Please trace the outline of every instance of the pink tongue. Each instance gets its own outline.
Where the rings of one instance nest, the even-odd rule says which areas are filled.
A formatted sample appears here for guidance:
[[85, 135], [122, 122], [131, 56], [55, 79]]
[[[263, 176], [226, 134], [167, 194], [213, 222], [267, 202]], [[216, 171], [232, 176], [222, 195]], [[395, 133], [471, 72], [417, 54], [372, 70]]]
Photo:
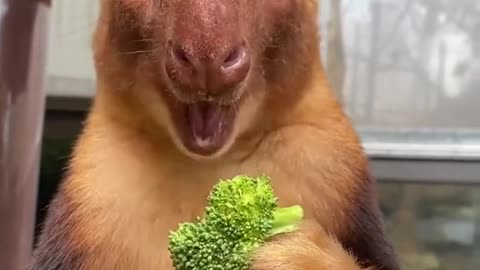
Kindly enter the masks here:
[[222, 116], [223, 115], [222, 110], [220, 106], [214, 104], [204, 103], [196, 103], [188, 107], [188, 111], [187, 118], [190, 124], [194, 137], [197, 141], [207, 143], [211, 142], [214, 138], [216, 134], [218, 134], [221, 128]]

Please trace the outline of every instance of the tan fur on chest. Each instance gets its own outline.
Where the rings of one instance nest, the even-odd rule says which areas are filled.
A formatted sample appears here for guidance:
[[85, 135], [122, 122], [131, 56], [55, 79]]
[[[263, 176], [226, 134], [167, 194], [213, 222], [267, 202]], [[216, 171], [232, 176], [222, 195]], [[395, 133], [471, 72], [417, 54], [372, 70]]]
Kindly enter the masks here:
[[[307, 217], [318, 220], [326, 229], [336, 233], [343, 232], [344, 209], [348, 207], [349, 196], [355, 185], [344, 178], [344, 183], [339, 182], [338, 173], [342, 173], [347, 176], [348, 171], [339, 170], [339, 156], [335, 156], [335, 146], [326, 140], [323, 144], [321, 137], [329, 135], [305, 124], [277, 129], [266, 136], [255, 152], [245, 159], [226, 159], [221, 162], [208, 163], [186, 162], [181, 156], [167, 150], [163, 152], [139, 138], [115, 129], [105, 129], [106, 133], [99, 137], [92, 138], [87, 131], [77, 150], [77, 157], [73, 162], [74, 170], [68, 186], [83, 205], [85, 213], [91, 213], [81, 219], [82, 224], [81, 237], [90, 238], [89, 245], [96, 245], [102, 243], [96, 256], [95, 269], [101, 266], [107, 268], [115, 265], [115, 269], [171, 269], [171, 264], [167, 250], [168, 232], [173, 229], [181, 222], [190, 221], [202, 213], [210, 189], [218, 179], [226, 179], [238, 174], [260, 175], [265, 174], [272, 178], [273, 184], [282, 205], [301, 204], [305, 209]], [[312, 147], [324, 154], [320, 155], [312, 151]], [[82, 155], [82, 153], [94, 153], [94, 155]], [[101, 146], [102, 151], [94, 151]]]

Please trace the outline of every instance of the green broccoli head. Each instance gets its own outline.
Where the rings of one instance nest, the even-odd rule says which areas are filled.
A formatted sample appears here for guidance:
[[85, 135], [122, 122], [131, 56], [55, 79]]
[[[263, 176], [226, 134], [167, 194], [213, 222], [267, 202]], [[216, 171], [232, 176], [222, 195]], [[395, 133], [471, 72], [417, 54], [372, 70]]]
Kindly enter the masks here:
[[176, 231], [171, 232], [170, 237], [169, 249], [175, 270], [247, 270], [250, 266], [252, 252], [270, 236], [295, 230], [303, 217], [303, 212], [301, 206], [296, 206], [285, 208], [279, 208], [277, 202], [278, 200], [270, 184], [270, 179], [265, 176], [255, 178], [241, 175], [229, 180], [222, 180], [214, 186], [208, 198], [207, 206], [203, 218], [198, 218], [196, 222], [182, 223]]
[[[229, 254], [235, 250], [235, 243], [230, 241], [221, 233], [213, 229], [203, 222], [197, 223], [182, 223], [177, 230], [170, 234], [170, 241], [169, 250], [171, 254], [174, 268], [178, 270], [195, 270], [236, 269], [238, 263], [235, 263], [235, 258], [228, 258]], [[225, 268], [215, 262], [229, 262], [229, 266]]]
[[241, 238], [262, 239], [269, 231], [272, 227], [274, 211], [277, 207], [277, 199], [267, 177], [263, 176], [256, 178], [240, 175], [228, 181], [220, 181], [213, 189], [208, 199], [208, 205], [206, 208], [206, 219], [208, 223], [224, 233], [235, 239]]

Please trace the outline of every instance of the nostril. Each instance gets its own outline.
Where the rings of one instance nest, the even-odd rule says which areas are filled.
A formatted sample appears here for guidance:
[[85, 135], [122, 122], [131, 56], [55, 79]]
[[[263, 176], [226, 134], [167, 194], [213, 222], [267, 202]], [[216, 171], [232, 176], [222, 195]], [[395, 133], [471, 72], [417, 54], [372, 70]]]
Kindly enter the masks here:
[[180, 62], [188, 63], [190, 62], [186, 54], [182, 49], [177, 47], [177, 48], [174, 49], [172, 53], [173, 53], [174, 58], [178, 60]]
[[236, 65], [237, 64], [242, 62], [242, 61], [246, 56], [246, 50], [245, 46], [241, 45], [243, 46], [239, 46], [232, 50], [225, 60], [224, 61], [222, 67], [225, 68], [229, 68]]
[[176, 46], [170, 43], [169, 45], [169, 49], [172, 59], [180, 64], [185, 65], [190, 65], [192, 64], [186, 52], [180, 46]]

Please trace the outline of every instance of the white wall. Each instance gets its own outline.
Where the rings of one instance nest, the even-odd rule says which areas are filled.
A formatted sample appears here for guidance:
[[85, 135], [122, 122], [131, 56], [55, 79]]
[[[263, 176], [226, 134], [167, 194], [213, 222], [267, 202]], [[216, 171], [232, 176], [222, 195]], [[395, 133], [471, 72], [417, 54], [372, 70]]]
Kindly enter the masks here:
[[52, 13], [50, 41], [48, 63], [48, 74], [50, 78], [48, 90], [49, 94], [54, 95], [90, 95], [93, 89], [76, 85], [72, 85], [72, 87], [55, 87], [51, 77], [59, 77], [71, 79], [80, 79], [92, 82], [95, 78], [91, 48], [92, 34], [98, 13], [98, 0], [58, 0], [54, 2]]

